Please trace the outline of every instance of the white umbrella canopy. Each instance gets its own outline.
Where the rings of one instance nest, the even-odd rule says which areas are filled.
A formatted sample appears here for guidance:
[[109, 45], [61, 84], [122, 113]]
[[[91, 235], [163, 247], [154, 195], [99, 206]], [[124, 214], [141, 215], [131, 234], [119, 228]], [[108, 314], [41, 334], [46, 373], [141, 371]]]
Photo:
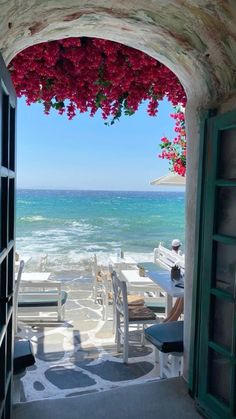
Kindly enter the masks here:
[[177, 174], [173, 173], [171, 173], [157, 179], [150, 182], [150, 185], [157, 185], [174, 186], [185, 186], [186, 184], [186, 178]]

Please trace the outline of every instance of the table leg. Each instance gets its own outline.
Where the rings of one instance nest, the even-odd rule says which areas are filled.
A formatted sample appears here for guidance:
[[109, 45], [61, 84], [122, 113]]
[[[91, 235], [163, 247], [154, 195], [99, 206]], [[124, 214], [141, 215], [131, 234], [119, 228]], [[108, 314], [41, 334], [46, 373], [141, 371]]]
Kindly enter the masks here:
[[168, 316], [173, 306], [173, 297], [168, 294], [167, 295], [167, 304], [166, 308], [167, 316]]

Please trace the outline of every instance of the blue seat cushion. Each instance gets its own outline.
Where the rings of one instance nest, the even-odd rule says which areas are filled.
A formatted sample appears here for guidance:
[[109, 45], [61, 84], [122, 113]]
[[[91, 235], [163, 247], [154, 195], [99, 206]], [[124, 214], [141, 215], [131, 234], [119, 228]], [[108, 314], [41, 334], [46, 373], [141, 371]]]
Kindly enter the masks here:
[[183, 327], [184, 321], [173, 321], [175, 322], [170, 322], [154, 325], [145, 329], [145, 338], [149, 341], [155, 346], [162, 352], [166, 353], [177, 352], [183, 352]]
[[21, 339], [23, 340], [16, 340], [14, 343], [14, 349], [13, 368], [14, 374], [17, 374], [23, 371], [28, 367], [34, 365], [35, 361], [35, 357], [34, 357], [31, 344], [29, 340]]
[[[52, 295], [50, 299], [46, 298], [44, 300], [43, 296], [47, 293], [47, 291], [43, 292], [32, 292], [32, 296], [28, 292], [24, 297], [24, 293], [23, 293], [19, 295], [18, 306], [19, 307], [23, 308], [24, 307], [57, 307], [58, 303], [58, 295], [56, 291], [55, 292], [55, 297]], [[62, 307], [66, 302], [67, 298], [67, 294], [64, 290], [61, 293], [61, 303]], [[48, 291], [48, 293], [52, 294], [52, 291]]]

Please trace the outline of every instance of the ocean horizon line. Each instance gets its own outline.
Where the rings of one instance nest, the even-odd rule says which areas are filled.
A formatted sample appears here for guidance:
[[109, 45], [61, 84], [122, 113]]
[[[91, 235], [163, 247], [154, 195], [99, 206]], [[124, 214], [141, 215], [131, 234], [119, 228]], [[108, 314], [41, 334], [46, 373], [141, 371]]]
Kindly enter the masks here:
[[136, 192], [149, 193], [165, 192], [169, 193], [171, 192], [175, 193], [179, 193], [180, 192], [185, 193], [185, 189], [177, 189], [180, 187], [173, 189], [174, 188], [166, 189], [160, 189], [146, 190], [116, 189], [82, 189], [66, 188], [68, 189], [62, 188], [28, 188], [18, 187], [17, 186], [16, 191], [55, 191], [68, 192], [66, 191], [75, 192], [116, 192], [120, 193], [123, 192], [138, 193]]

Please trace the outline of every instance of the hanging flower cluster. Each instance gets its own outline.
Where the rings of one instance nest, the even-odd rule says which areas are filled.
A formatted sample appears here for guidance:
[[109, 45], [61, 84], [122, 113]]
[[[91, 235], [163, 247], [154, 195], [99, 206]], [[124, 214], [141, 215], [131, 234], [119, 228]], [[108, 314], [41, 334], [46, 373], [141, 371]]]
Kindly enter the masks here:
[[161, 154], [158, 154], [160, 158], [169, 160], [170, 164], [170, 170], [180, 175], [185, 176], [186, 172], [186, 138], [185, 119], [184, 108], [179, 106], [175, 108], [175, 113], [170, 116], [175, 119], [175, 131], [178, 135], [172, 140], [165, 137], [162, 138], [160, 146], [162, 150]]
[[69, 38], [61, 40], [43, 43], [32, 46], [19, 53], [10, 63], [9, 68], [18, 97], [25, 96], [28, 105], [37, 102], [42, 102], [46, 115], [50, 112], [51, 108], [55, 108], [60, 115], [66, 111], [69, 119], [73, 118], [77, 111], [81, 113], [89, 112], [90, 116], [94, 116], [98, 109], [101, 109], [104, 121], [111, 117], [111, 124], [123, 114], [130, 115], [136, 112], [142, 101], [147, 100], [148, 104], [147, 111], [150, 116], [155, 116], [158, 111], [158, 103], [165, 95], [174, 106], [180, 104], [185, 105], [186, 97], [182, 86], [174, 74], [166, 67], [154, 59], [139, 51], [115, 42], [92, 38]]

